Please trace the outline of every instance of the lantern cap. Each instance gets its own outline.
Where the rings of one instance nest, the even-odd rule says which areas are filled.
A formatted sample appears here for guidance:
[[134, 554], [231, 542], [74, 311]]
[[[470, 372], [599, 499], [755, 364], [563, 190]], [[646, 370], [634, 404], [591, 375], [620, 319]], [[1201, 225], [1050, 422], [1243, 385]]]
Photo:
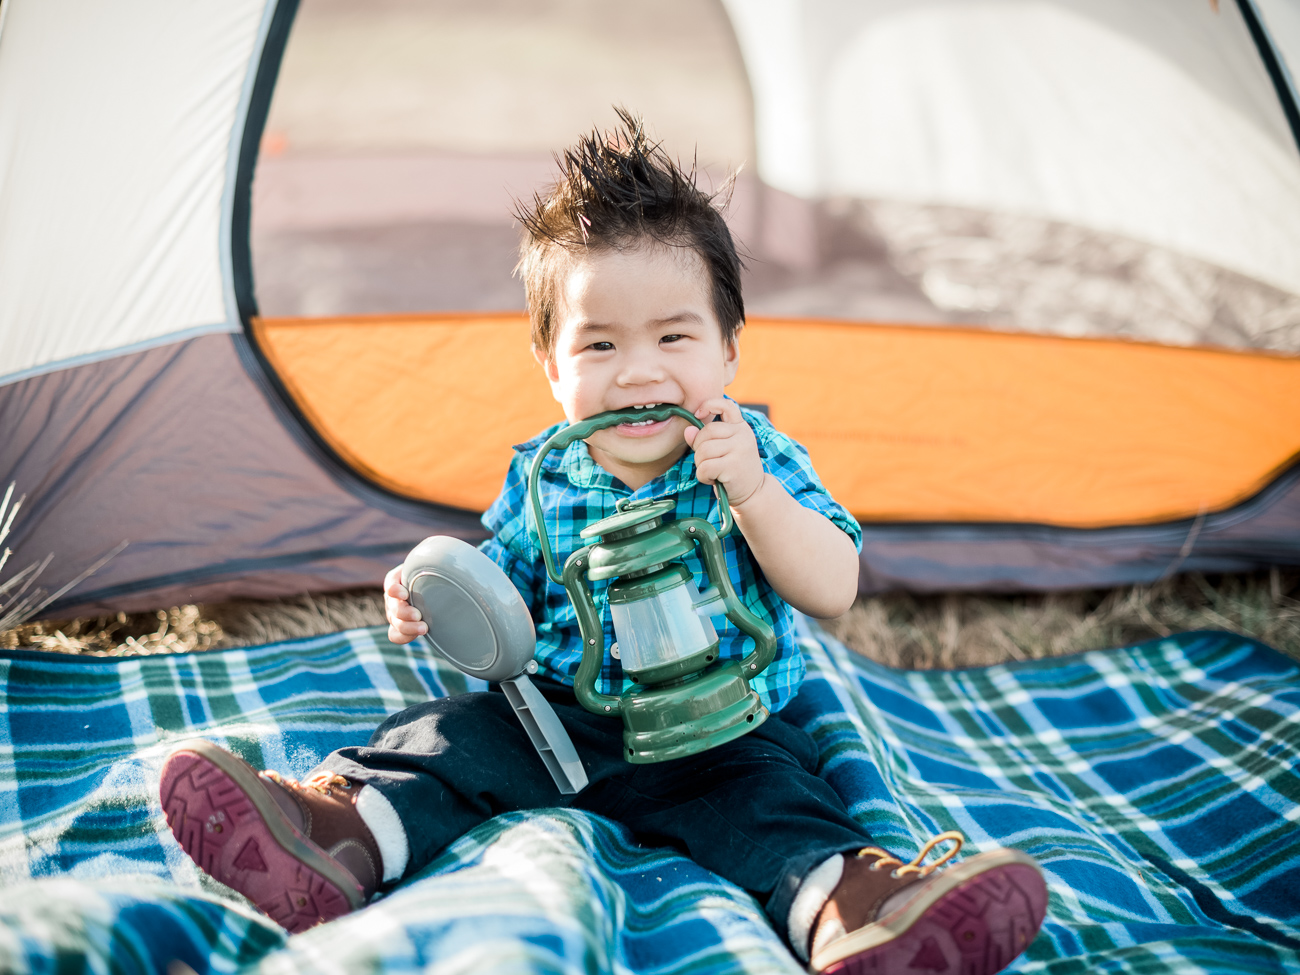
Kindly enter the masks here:
[[587, 539], [637, 529], [646, 530], [661, 520], [662, 516], [676, 508], [676, 501], [672, 499], [620, 499], [616, 505], [617, 513], [584, 528], [580, 533], [582, 538]]
[[589, 564], [587, 575], [590, 580], [595, 581], [658, 570], [668, 563], [682, 558], [694, 551], [694, 545], [675, 524], [661, 525], [656, 517], [646, 525], [636, 525], [607, 535], [603, 541], [590, 546]]

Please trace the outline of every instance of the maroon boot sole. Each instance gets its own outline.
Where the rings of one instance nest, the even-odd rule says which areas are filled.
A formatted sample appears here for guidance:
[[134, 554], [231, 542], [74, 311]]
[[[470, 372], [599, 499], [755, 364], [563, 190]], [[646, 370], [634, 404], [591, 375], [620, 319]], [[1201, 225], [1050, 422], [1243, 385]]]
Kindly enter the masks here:
[[1043, 874], [1031, 858], [1012, 849], [979, 855], [947, 869], [924, 884], [914, 899], [895, 912], [826, 946], [812, 960], [811, 970], [833, 975], [933, 975], [992, 975], [1006, 967], [1032, 943], [1045, 916], [1048, 897]]
[[289, 931], [297, 933], [357, 909], [365, 904], [362, 889], [349, 872], [292, 826], [253, 769], [236, 756], [207, 741], [195, 739], [178, 745], [169, 755], [162, 768], [160, 796], [167, 822], [182, 848], [206, 873], [249, 898], [258, 908]]

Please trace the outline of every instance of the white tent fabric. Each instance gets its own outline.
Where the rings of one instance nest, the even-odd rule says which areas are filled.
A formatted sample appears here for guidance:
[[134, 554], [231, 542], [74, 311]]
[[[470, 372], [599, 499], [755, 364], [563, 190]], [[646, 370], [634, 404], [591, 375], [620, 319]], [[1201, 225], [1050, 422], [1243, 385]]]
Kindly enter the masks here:
[[52, 609], [132, 609], [241, 596], [273, 596], [371, 583], [427, 533], [481, 536], [476, 515], [390, 498], [323, 452], [278, 398], [243, 332], [247, 251], [248, 140], [258, 140], [267, 96], [294, 6], [292, 0], [121, 0], [5, 0], [0, 28], [0, 486], [12, 483], [27, 501], [6, 543], [26, 561], [53, 556], [38, 585], [52, 593], [125, 541], [127, 547]]
[[[1236, 5], [1180, 0], [848, 0], [726, 0], [754, 87], [759, 174], [771, 185], [803, 197], [856, 197], [952, 205], [1045, 218], [1147, 241], [1234, 270], [1294, 293], [1300, 293], [1300, 156], [1266, 69]], [[1268, 5], [1283, 22], [1295, 13], [1279, 2]]]
[[260, 0], [126, 0], [109, 4], [85, 0], [6, 0], [0, 35], [0, 384], [56, 367], [206, 332], [240, 329], [231, 288], [229, 225], [235, 164], [252, 77], [273, 4]]

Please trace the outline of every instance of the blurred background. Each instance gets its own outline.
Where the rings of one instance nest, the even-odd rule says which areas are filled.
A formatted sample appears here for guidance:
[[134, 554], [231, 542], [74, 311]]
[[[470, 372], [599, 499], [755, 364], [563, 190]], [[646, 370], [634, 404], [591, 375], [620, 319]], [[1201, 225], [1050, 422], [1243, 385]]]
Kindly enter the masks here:
[[[1006, 0], [655, 0], [299, 0], [272, 100], [252, 186], [251, 246], [260, 316], [320, 337], [319, 402], [298, 400], [320, 433], [325, 404], [367, 430], [362, 402], [392, 384], [386, 365], [364, 390], [356, 365], [329, 343], [327, 319], [368, 315], [346, 327], [381, 332], [385, 315], [523, 310], [513, 208], [553, 179], [556, 153], [584, 132], [614, 126], [616, 104], [644, 116], [649, 133], [727, 198], [726, 214], [746, 260], [745, 299], [750, 316], [978, 328], [1255, 351], [1252, 362], [1300, 352], [1300, 171], [1296, 133], [1278, 94], [1291, 81], [1269, 72], [1241, 11], [1263, 11], [1292, 63], [1300, 63], [1300, 6], [1293, 0]], [[1028, 552], [1042, 569], [985, 587], [926, 585], [864, 597], [831, 628], [858, 650], [897, 666], [957, 666], [1083, 650], [1199, 627], [1241, 629], [1300, 655], [1300, 580], [1291, 555], [1299, 501], [1250, 528], [1251, 561], [1233, 563], [1233, 512], [1193, 503], [1176, 518], [1111, 519], [1114, 561], [1141, 563], [1143, 584], [1066, 589], [1046, 577], [1061, 561], [1103, 567], [1110, 556], [1083, 531], [1068, 537], [1073, 553], [1050, 545], [1064, 519], [881, 516], [876, 556], [890, 548], [889, 529], [946, 532], [989, 543], [988, 565]], [[202, 603], [41, 622], [0, 634], [0, 645], [106, 653], [206, 649], [381, 622], [374, 588], [340, 595], [318, 588], [298, 599]], [[1247, 383], [1206, 386], [1175, 378], [1154, 438], [1132, 457], [1109, 458], [1123, 468], [1206, 457], [1220, 468], [1224, 438], [1267, 440], [1261, 457], [1294, 448], [1294, 423]], [[1053, 496], [1065, 485], [1098, 496], [1106, 470], [1078, 473], [1106, 435], [1133, 425], [1126, 378], [1060, 389], [1059, 401], [1094, 397], [1118, 423], [1076, 424], [1082, 448], [1034, 430], [1047, 399], [1017, 398], [1026, 369], [1004, 381], [984, 363], [958, 362], [987, 387], [987, 440], [1027, 429], [1017, 461], [1070, 454], [1051, 479], [1029, 463], [1025, 477]], [[943, 376], [887, 397], [855, 375], [842, 399], [879, 418], [883, 434], [859, 437], [869, 489], [905, 446], [894, 413], [934, 398]], [[938, 445], [958, 456], [928, 487], [960, 495], [975, 468], [952, 437], [918, 427], [919, 453]], [[834, 344], [820, 347], [807, 389], [819, 394]], [[427, 383], [427, 363], [406, 354], [404, 380]], [[1211, 443], [1186, 405], [1199, 406], [1221, 436]], [[951, 567], [926, 549], [906, 565]], [[206, 571], [211, 533], [199, 535], [196, 559]], [[999, 473], [981, 439], [968, 452]], [[1201, 554], [1225, 573], [1193, 571]], [[278, 375], [301, 394], [303, 372]], [[1155, 481], [1140, 470], [1128, 480], [1146, 490]]]
[[[1033, 23], [1034, 38], [989, 38], [990, 25], [976, 20], [943, 29], [925, 15], [952, 3], [871, 4], [881, 18], [875, 50], [841, 37], [797, 37], [804, 48], [827, 56], [803, 69], [829, 92], [817, 187], [759, 169], [755, 95], [736, 32], [755, 19], [778, 19], [787, 5], [661, 0], [651, 8], [605, 0], [383, 0], [302, 0], [275, 92], [254, 185], [252, 237], [255, 279], [263, 315], [318, 316], [398, 312], [523, 309], [523, 288], [512, 275], [518, 241], [511, 208], [554, 178], [553, 154], [582, 132], [615, 124], [613, 104], [639, 112], [670, 154], [698, 165], [703, 186], [716, 188], [736, 174], [726, 214], [746, 258], [745, 298], [749, 314], [929, 324], [956, 323], [1077, 336], [1127, 336], [1170, 343], [1300, 352], [1300, 297], [1292, 289], [1170, 246], [1020, 206], [979, 206], [953, 192], [937, 203], [934, 187], [954, 184], [950, 174], [929, 173], [929, 195], [900, 177], [871, 194], [834, 177], [854, 160], [880, 164], [880, 156], [836, 130], [835, 111], [883, 138], [916, 141], [951, 168], [961, 151], [984, 149], [968, 130], [962, 147], [945, 145], [934, 103], [941, 96], [998, 131], [1002, 109], [1055, 148], [1033, 148], [1014, 132], [988, 154], [1031, 157], [1025, 171], [1004, 177], [1036, 184], [1073, 149], [1051, 121], [1026, 119], [1037, 111], [1091, 141], [1122, 171], [1135, 133], [1171, 142], [1156, 151], [1155, 167], [1178, 168], [1182, 147], [1177, 115], [1197, 125], [1195, 100], [1273, 101], [1261, 72], [1237, 64], [1193, 65], [1198, 41], [1150, 9], [1147, 22], [1126, 3], [1063, 4], [1079, 18], [1066, 26]], [[1261, 577], [1167, 579], [1152, 586], [1023, 597], [894, 595], [867, 599], [832, 628], [856, 648], [898, 666], [950, 666], [1114, 644], [1183, 628], [1231, 626], [1300, 650], [1300, 616], [1288, 595], [1297, 579], [1276, 570]], [[1129, 53], [1085, 34], [1088, 15], [1143, 35], [1168, 59], [1158, 68], [1122, 64]], [[956, 55], [963, 70], [990, 78], [1035, 45], [1041, 60], [976, 92], [943, 78], [942, 63]], [[1256, 120], [1270, 142], [1262, 149], [1293, 163], [1293, 139], [1276, 105]], [[1121, 118], [1135, 73], [1145, 82], [1171, 65], [1182, 70], [1177, 80]], [[1177, 16], [1228, 28], [1216, 3], [1191, 0]], [[1062, 91], [1048, 78], [1073, 71], [1078, 92]], [[1221, 176], [1237, 182], [1248, 175], [1224, 158]], [[1091, 128], [1108, 109], [1119, 134]], [[786, 96], [758, 76], [770, 102]], [[1080, 57], [1078, 44], [1096, 40], [1100, 47]], [[923, 131], [897, 116], [912, 111]], [[985, 40], [985, 63], [970, 61]], [[834, 88], [856, 93], [847, 106]], [[250, 623], [227, 616], [235, 632]], [[847, 17], [821, 11], [832, 25]]]
[[[368, 0], [302, 0], [282, 63], [255, 177], [252, 234], [256, 287], [262, 314], [274, 317], [425, 311], [523, 309], [523, 289], [512, 276], [517, 238], [510, 210], [553, 177], [555, 153], [584, 131], [613, 125], [615, 103], [640, 113], [671, 155], [699, 163], [702, 185], [717, 187], [738, 171], [727, 216], [748, 257], [746, 305], [751, 314], [927, 323], [960, 322], [1069, 335], [1125, 335], [1175, 343], [1300, 351], [1300, 299], [1291, 291], [1185, 252], [1098, 228], [1010, 209], [908, 202], [906, 193], [846, 193], [833, 172], [846, 155], [870, 164], [871, 149], [824, 137], [820, 169], [831, 171], [816, 193], [784, 193], [778, 179], [762, 180], [756, 156], [755, 103], [733, 20], [721, 0], [662, 0], [649, 9], [605, 0]], [[855, 92], [855, 129], [879, 132], [882, 139], [907, 138], [893, 119], [866, 126], [882, 99], [924, 117], [933, 107], [920, 103], [943, 84], [921, 54], [941, 58], [965, 47], [931, 29], [899, 65], [873, 53], [850, 49], [817, 75], [834, 110], [835, 87]], [[1007, 114], [1064, 106], [1078, 111], [1072, 127], [1125, 92], [1106, 91], [1104, 79], [1124, 72], [1094, 63], [1076, 81], [1098, 104], [1078, 104], [1078, 92], [1018, 93]], [[1293, 153], [1278, 110], [1260, 124]], [[1205, 0], [1191, 0], [1187, 19], [1224, 18]], [[993, 100], [990, 92], [964, 93], [973, 119]], [[1125, 21], [1124, 4], [1095, 4], [1097, 18]], [[1206, 92], [1220, 98], [1228, 64], [1204, 79]], [[923, 9], [944, 4], [917, 4], [913, 34], [928, 29]], [[1167, 120], [1152, 115], [1153, 139], [1166, 136]], [[1149, 34], [1170, 28], [1156, 19], [1136, 29]], [[1105, 148], [1115, 157], [1132, 148], [1120, 142]], [[1030, 167], [1016, 177], [1031, 183], [1039, 175]], [[1202, 65], [1180, 79], [1192, 87]], [[1164, 51], [1176, 65], [1187, 50]], [[1178, 164], [1174, 144], [1162, 163]], [[1058, 135], [1039, 123], [1045, 142]]]
[[274, 96], [255, 180], [252, 236], [260, 310], [268, 316], [440, 310], [523, 309], [523, 288], [512, 276], [518, 237], [511, 216], [514, 198], [528, 198], [555, 175], [553, 153], [571, 144], [578, 134], [614, 123], [614, 102], [641, 112], [670, 152], [690, 162], [696, 151], [706, 186], [753, 158], [753, 114], [745, 71], [726, 14], [719, 4], [705, 0], [664, 0], [650, 17], [640, 5], [589, 0], [491, 0], [472, 4], [450, 0], [383, 0], [362, 4], [336, 0], [306, 0], [299, 9]]

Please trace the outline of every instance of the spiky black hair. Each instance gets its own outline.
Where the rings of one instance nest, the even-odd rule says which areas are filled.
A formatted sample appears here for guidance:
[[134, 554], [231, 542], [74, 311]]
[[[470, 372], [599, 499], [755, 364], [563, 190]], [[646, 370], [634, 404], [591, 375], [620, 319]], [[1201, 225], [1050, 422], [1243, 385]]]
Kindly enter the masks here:
[[648, 240], [691, 250], [701, 259], [709, 275], [713, 310], [728, 344], [744, 322], [740, 258], [716, 200], [729, 192], [730, 180], [721, 194], [709, 194], [698, 188], [695, 164], [686, 170], [646, 136], [643, 121], [623, 108], [615, 107], [621, 126], [603, 134], [595, 129], [556, 158], [562, 174], [549, 191], [517, 206], [515, 216], [524, 229], [517, 272], [524, 282], [532, 325], [532, 345], [549, 355], [552, 351], [560, 280], [568, 256], [601, 249], [625, 250]]

